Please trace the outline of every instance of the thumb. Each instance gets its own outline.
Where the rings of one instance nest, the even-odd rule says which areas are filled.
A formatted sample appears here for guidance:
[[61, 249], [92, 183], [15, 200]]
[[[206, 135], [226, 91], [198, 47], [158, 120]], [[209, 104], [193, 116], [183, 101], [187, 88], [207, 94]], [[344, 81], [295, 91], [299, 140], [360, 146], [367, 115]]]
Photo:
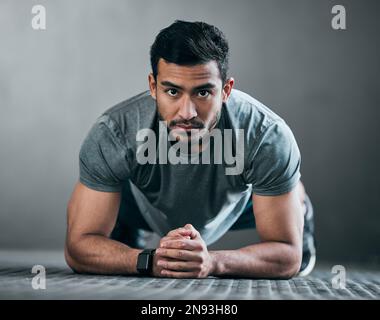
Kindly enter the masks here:
[[189, 236], [190, 234], [191, 239], [195, 239], [199, 237], [199, 232], [194, 228], [192, 224], [187, 224], [183, 227], [186, 229], [190, 231], [190, 232]]

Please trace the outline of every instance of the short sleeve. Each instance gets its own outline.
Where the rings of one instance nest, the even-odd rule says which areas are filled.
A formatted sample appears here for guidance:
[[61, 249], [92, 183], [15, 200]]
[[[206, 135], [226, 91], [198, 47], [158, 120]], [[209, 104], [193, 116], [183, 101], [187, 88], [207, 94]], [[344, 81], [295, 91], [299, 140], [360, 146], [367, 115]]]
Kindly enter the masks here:
[[246, 182], [252, 184], [252, 192], [259, 195], [278, 195], [289, 192], [296, 186], [301, 176], [300, 171], [301, 157], [300, 152], [292, 131], [284, 121], [280, 120], [273, 123], [267, 128], [259, 138], [252, 150], [248, 155], [247, 164], [247, 168], [244, 173]]
[[117, 135], [107, 124], [110, 120], [107, 116], [101, 116], [92, 127], [83, 142], [80, 149], [79, 156], [79, 171], [80, 175], [79, 179], [81, 183], [92, 189], [99, 191], [112, 192], [117, 192], [121, 191], [123, 181], [128, 178], [129, 172], [125, 147], [121, 142]]

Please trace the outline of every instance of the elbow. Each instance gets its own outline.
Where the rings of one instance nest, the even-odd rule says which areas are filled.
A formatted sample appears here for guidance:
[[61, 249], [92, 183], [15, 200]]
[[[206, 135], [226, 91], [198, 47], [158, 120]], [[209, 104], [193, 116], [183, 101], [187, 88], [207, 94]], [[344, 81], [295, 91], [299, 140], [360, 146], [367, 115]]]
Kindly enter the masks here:
[[284, 280], [288, 280], [294, 277], [298, 274], [301, 267], [302, 259], [302, 250], [297, 248], [292, 248], [289, 253], [284, 259], [281, 264], [281, 266], [279, 272], [279, 279]]
[[64, 255], [66, 263], [71, 270], [75, 273], [81, 274], [85, 273], [85, 271], [73, 256], [72, 253], [74, 251], [67, 243], [65, 244]]
[[298, 264], [292, 264], [292, 265], [284, 267], [280, 274], [278, 278], [281, 280], [289, 280], [297, 275], [300, 269], [300, 265]]

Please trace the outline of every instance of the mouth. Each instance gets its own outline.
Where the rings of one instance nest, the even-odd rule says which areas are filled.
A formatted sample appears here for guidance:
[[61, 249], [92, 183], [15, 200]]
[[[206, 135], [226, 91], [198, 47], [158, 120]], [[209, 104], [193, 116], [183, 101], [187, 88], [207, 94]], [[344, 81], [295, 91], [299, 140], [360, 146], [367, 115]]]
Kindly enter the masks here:
[[178, 128], [182, 129], [186, 131], [190, 131], [192, 129], [199, 129], [193, 126], [183, 125], [176, 125], [172, 128], [174, 129], [178, 129]]

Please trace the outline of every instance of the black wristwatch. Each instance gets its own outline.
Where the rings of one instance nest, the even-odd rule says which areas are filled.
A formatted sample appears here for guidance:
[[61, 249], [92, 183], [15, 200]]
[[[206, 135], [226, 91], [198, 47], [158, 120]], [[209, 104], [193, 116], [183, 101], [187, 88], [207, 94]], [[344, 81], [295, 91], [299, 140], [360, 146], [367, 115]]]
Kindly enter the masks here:
[[155, 252], [156, 249], [145, 249], [138, 255], [137, 264], [137, 271], [141, 274], [145, 275], [149, 275], [152, 273], [153, 259]]

